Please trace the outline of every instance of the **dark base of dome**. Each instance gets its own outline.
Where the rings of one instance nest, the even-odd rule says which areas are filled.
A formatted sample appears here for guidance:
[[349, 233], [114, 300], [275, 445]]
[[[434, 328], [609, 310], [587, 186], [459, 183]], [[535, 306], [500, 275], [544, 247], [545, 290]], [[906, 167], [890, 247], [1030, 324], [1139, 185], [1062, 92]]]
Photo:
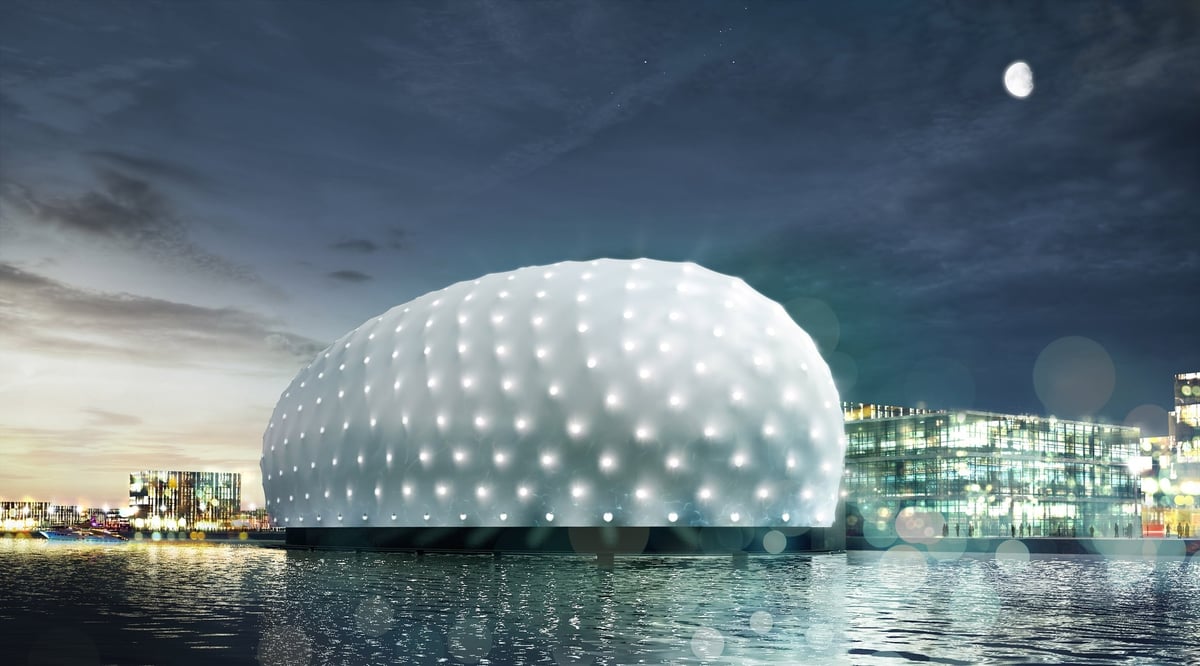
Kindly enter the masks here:
[[[672, 526], [668, 527], [474, 527], [286, 528], [286, 542], [289, 547], [305, 548], [470, 553], [587, 553], [713, 555], [736, 553], [767, 553], [763, 538], [772, 531], [782, 534], [782, 552], [803, 553], [839, 551], [845, 549], [844, 527], [839, 524], [829, 528], [709, 527]], [[778, 536], [769, 540], [772, 552], [781, 544]]]

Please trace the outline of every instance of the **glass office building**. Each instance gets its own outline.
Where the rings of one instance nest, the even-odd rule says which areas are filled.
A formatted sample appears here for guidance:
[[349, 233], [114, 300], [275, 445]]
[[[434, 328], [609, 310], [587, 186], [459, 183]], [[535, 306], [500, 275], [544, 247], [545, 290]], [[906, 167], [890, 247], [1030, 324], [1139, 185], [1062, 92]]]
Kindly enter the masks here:
[[27, 531], [57, 525], [73, 525], [81, 520], [80, 506], [57, 504], [53, 502], [25, 500], [23, 501], [0, 501], [0, 529], [7, 532]]
[[922, 413], [894, 416], [886, 409], [866, 410], [881, 416], [860, 418], [863, 410], [845, 404], [847, 447], [844, 491], [847, 496], [847, 533], [853, 537], [894, 531], [895, 516], [906, 507], [941, 514], [945, 524], [939, 530], [946, 536], [1140, 536], [1140, 479], [1129, 468], [1129, 460], [1139, 452], [1139, 430], [1132, 427], [970, 411]]
[[129, 500], [129, 518], [131, 525], [138, 529], [197, 530], [230, 529], [231, 523], [240, 513], [240, 474], [234, 473], [156, 470], [130, 473]]

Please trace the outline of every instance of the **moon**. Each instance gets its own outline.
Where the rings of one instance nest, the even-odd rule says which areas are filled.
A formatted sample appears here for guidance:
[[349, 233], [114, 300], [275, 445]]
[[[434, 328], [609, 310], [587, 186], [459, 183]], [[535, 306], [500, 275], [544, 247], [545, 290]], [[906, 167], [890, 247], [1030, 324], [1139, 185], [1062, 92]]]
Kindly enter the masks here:
[[1009, 94], [1019, 99], [1024, 99], [1032, 93], [1034, 87], [1032, 70], [1025, 61], [1016, 61], [1009, 65], [1004, 74], [1004, 84]]

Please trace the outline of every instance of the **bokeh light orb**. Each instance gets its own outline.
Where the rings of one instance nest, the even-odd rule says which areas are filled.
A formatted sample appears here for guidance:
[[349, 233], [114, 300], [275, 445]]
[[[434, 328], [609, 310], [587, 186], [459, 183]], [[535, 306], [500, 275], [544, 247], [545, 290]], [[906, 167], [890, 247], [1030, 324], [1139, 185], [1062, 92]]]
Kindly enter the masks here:
[[489, 275], [432, 292], [374, 317], [337, 340], [300, 371], [281, 397], [264, 434], [261, 467], [269, 513], [286, 527], [521, 526], [830, 526], [834, 518], [845, 447], [840, 400], [830, 372], [809, 335], [777, 304], [739, 280], [692, 264], [638, 259], [563, 263]]

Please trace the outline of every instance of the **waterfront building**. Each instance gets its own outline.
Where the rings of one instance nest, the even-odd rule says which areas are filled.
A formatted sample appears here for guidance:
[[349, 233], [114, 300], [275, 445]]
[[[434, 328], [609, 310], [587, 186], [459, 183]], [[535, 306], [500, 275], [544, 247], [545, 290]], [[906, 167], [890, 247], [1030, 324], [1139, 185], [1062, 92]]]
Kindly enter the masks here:
[[0, 501], [0, 525], [5, 532], [27, 531], [55, 525], [72, 525], [80, 521], [81, 517], [80, 507], [75, 505], [64, 505], [46, 501], [21, 500], [23, 501]]
[[240, 513], [241, 481], [239, 473], [158, 470], [131, 472], [129, 480], [129, 507], [127, 511], [129, 523], [137, 529], [198, 530], [229, 529], [232, 520]]
[[1128, 465], [1139, 449], [1139, 431], [1132, 427], [1029, 416], [1008, 415], [969, 410], [893, 416], [854, 418], [856, 411], [847, 405], [845, 491], [847, 495], [847, 531], [854, 536], [894, 532], [895, 517], [907, 507], [940, 514], [944, 523], [936, 529], [946, 536], [1140, 536], [1140, 478]]
[[1174, 409], [1168, 417], [1168, 436], [1143, 439], [1144, 453], [1151, 458], [1143, 485], [1146, 494], [1144, 520], [1147, 532], [1156, 535], [1175, 535], [1194, 536], [1200, 532], [1200, 513], [1197, 509], [1197, 502], [1200, 497], [1200, 372], [1176, 374], [1174, 378]]
[[454, 528], [672, 528], [674, 533], [703, 528], [762, 528], [831, 527], [836, 517], [844, 444], [840, 400], [830, 372], [812, 340], [781, 307], [738, 280], [687, 262], [597, 260], [525, 268], [451, 285], [369, 319], [317, 355], [284, 390], [264, 434], [261, 466], [268, 511], [290, 535], [331, 529]]

